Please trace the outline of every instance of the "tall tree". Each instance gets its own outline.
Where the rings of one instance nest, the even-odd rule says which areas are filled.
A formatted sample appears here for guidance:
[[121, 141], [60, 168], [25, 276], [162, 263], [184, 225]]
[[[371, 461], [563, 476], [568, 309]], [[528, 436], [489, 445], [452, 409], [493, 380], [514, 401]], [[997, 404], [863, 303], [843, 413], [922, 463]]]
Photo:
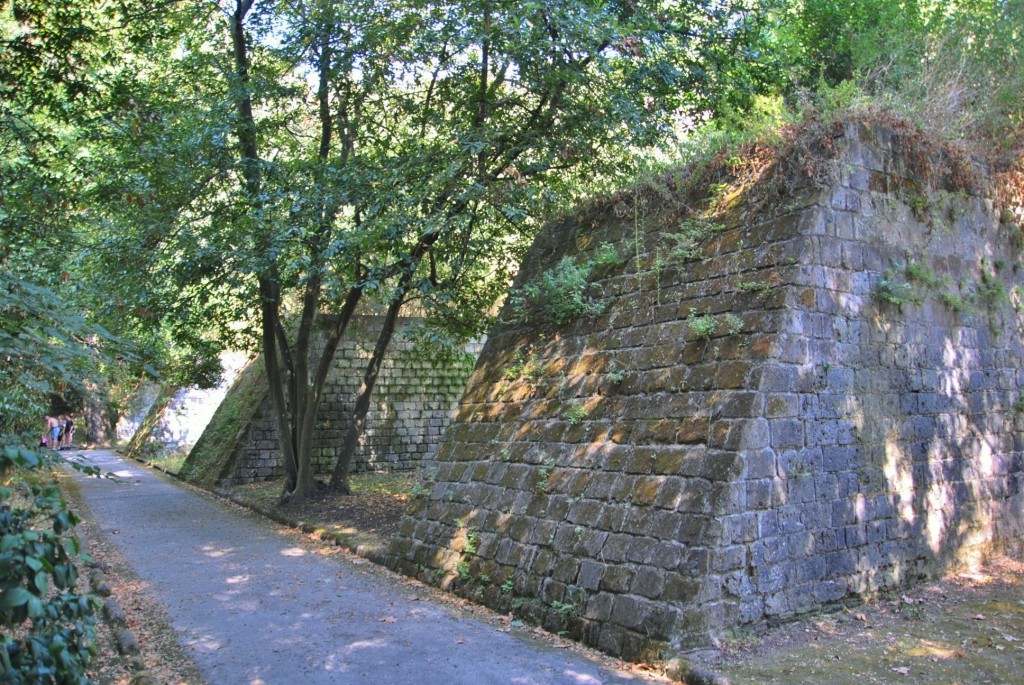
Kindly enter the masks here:
[[[146, 217], [147, 230], [130, 229], [127, 245], [145, 235], [150, 274], [169, 275], [203, 306], [224, 302], [220, 317], [255, 308], [286, 473], [283, 496], [303, 498], [314, 488], [311, 458], [316, 416], [332, 359], [356, 311], [383, 312], [386, 324], [365, 373], [354, 424], [333, 479], [334, 487], [347, 490], [347, 469], [382, 361], [403, 304], [414, 300], [462, 326], [480, 320], [503, 290], [531, 231], [545, 211], [581, 193], [581, 178], [625, 169], [623, 151], [655, 141], [684, 115], [708, 112], [743, 88], [723, 89], [723, 81], [748, 77], [742, 66], [756, 16], [740, 2], [644, 0], [626, 3], [599, 0], [507, 3], [488, 0], [433, 2], [426, 0], [262, 0], [225, 0], [223, 4], [184, 9], [196, 29], [160, 62], [169, 70], [187, 68], [189, 76], [169, 94], [154, 73], [147, 77], [154, 106], [134, 104], [153, 113], [131, 125], [139, 134], [117, 154], [140, 162], [132, 176], [147, 193], [136, 217], [120, 213], [118, 226]], [[452, 302], [472, 303], [477, 316], [452, 316]], [[229, 129], [234, 140], [234, 160], [223, 134]]]
[[[315, 418], [335, 349], [360, 301], [375, 293], [385, 309], [385, 323], [356, 402], [354, 423], [333, 478], [334, 487], [347, 490], [347, 468], [400, 307], [411, 295], [451, 290], [482, 261], [503, 280], [514, 266], [524, 219], [552, 198], [565, 197], [570, 174], [597, 170], [611, 147], [649, 143], [665, 132], [676, 113], [708, 109], [714, 95], [705, 54], [721, 56], [743, 22], [740, 8], [716, 2], [557, 2], [513, 4], [482, 0], [458, 3], [398, 2], [297, 3], [256, 8], [251, 0], [238, 0], [231, 17], [239, 145], [248, 217], [282, 215], [272, 198], [289, 196], [293, 241], [284, 244], [273, 219], [260, 227], [256, 253], [281, 255], [295, 249], [293, 260], [264, 259], [257, 275], [260, 284], [264, 355], [280, 428], [287, 474], [286, 493], [303, 498], [312, 488], [310, 457]], [[250, 73], [261, 27], [265, 38], [279, 38], [276, 59], [304, 66], [314, 97], [309, 119], [316, 122], [316, 151], [273, 166], [260, 151], [260, 127]], [[301, 290], [295, 338], [285, 335], [281, 314], [283, 285], [291, 279]], [[339, 303], [320, 355], [310, 358], [312, 332], [325, 305]], [[301, 186], [267, 192], [270, 173], [299, 180]], [[293, 204], [300, 198], [307, 212], [296, 218]]]

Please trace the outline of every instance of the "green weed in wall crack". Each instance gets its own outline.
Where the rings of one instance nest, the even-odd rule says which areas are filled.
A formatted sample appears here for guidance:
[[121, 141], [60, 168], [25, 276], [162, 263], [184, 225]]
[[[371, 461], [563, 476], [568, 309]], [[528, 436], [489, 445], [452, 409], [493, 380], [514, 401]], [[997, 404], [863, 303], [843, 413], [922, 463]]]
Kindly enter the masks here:
[[743, 330], [744, 324], [744, 320], [732, 313], [728, 313], [723, 316], [729, 335], [737, 335]]
[[710, 314], [698, 315], [695, 308], [690, 308], [688, 323], [690, 329], [696, 337], [705, 340], [709, 340], [712, 336], [717, 328], [717, 324], [714, 317]]
[[622, 382], [625, 378], [626, 373], [625, 370], [618, 369], [620, 370], [611, 371], [606, 374], [606, 377], [609, 382], [616, 385]]
[[564, 326], [582, 316], [597, 316], [605, 310], [605, 303], [591, 297], [588, 293], [594, 273], [601, 269], [621, 264], [623, 261], [612, 244], [602, 243], [594, 251], [590, 258], [580, 263], [565, 255], [553, 268], [545, 270], [537, 279], [526, 284], [511, 294], [510, 301], [514, 322], [551, 322], [559, 326]]
[[538, 472], [540, 477], [536, 485], [537, 492], [542, 493], [546, 493], [549, 486], [549, 481], [555, 462], [553, 459], [549, 458], [544, 461], [543, 465]]
[[873, 294], [879, 300], [893, 304], [900, 305], [907, 303], [921, 303], [921, 297], [915, 293], [912, 285], [891, 270], [890, 269], [878, 283]]
[[753, 292], [766, 293], [771, 291], [771, 284], [765, 281], [744, 281], [739, 284], [739, 290], [742, 292]]
[[531, 353], [525, 353], [521, 350], [516, 353], [515, 360], [502, 371], [502, 376], [503, 380], [511, 381], [523, 379], [532, 384], [538, 380], [543, 374], [543, 368], [538, 364], [535, 356]]
[[568, 402], [562, 416], [570, 425], [577, 425], [583, 421], [588, 415], [587, 409], [577, 400], [573, 400]]
[[677, 232], [665, 234], [669, 244], [668, 251], [668, 259], [672, 262], [686, 262], [702, 258], [698, 248], [701, 241], [712, 232], [722, 229], [720, 225], [712, 221], [700, 219], [688, 219], [681, 223]]

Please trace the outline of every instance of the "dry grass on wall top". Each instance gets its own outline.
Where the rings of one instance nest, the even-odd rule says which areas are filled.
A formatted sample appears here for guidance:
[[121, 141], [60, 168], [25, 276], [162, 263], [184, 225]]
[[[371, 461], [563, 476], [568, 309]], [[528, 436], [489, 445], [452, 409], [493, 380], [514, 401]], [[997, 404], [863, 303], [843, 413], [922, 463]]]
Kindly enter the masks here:
[[243, 370], [217, 409], [202, 435], [190, 452], [178, 475], [187, 481], [206, 488], [215, 487], [218, 481], [225, 477], [233, 464], [239, 441], [244, 439], [248, 426], [266, 395], [267, 384], [262, 357], [258, 357]]
[[[577, 212], [575, 219], [580, 224], [599, 222], [611, 212], [621, 219], [632, 215], [642, 220], [648, 205], [675, 208], [680, 216], [722, 217], [741, 206], [745, 216], [780, 209], [804, 188], [822, 188], [834, 182], [841, 171], [838, 164], [848, 133], [853, 127], [870, 136], [872, 131], [887, 130], [898, 140], [909, 166], [906, 171], [921, 184], [949, 191], [987, 192], [985, 168], [993, 163], [965, 145], [947, 141], [922, 129], [907, 119], [885, 109], [859, 106], [826, 119], [811, 109], [800, 123], [783, 125], [766, 138], [723, 147], [703, 161], [669, 171], [617, 193], [597, 199]], [[1024, 198], [1024, 160], [1018, 159], [1016, 166], [994, 168], [997, 187], [993, 194], [1002, 206], [1020, 207]]]

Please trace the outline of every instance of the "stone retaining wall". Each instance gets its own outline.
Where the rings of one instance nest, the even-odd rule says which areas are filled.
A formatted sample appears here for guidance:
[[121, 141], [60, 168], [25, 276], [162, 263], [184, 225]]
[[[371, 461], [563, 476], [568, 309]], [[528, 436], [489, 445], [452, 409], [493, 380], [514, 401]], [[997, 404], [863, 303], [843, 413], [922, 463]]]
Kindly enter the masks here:
[[[400, 326], [385, 358], [374, 393], [365, 438], [353, 460], [352, 471], [379, 470], [403, 470], [415, 468], [433, 455], [472, 369], [482, 344], [470, 344], [458, 359], [452, 360], [418, 348], [410, 341], [402, 338], [400, 331], [417, 321], [405, 320]], [[329, 475], [342, 444], [355, 397], [381, 326], [381, 317], [356, 317], [339, 347], [318, 416], [314, 447], [314, 471]], [[284, 477], [278, 449], [278, 434], [268, 395], [249, 424], [232, 473], [221, 483], [236, 484]]]
[[117, 441], [127, 441], [126, 452], [132, 458], [150, 460], [187, 455], [198, 440], [242, 370], [249, 362], [248, 353], [228, 351], [219, 356], [222, 375], [220, 382], [213, 388], [163, 386], [145, 383], [140, 386], [133, 403], [135, 409], [121, 418], [117, 426]]
[[591, 294], [604, 311], [557, 328], [516, 321], [509, 307], [490, 337], [437, 457], [438, 470], [411, 508], [389, 551], [390, 566], [532, 620], [628, 659], [711, 644], [729, 628], [760, 625], [875, 590], [911, 583], [995, 550], [1020, 552], [1024, 533], [1023, 416], [1024, 358], [1016, 309], [1021, 306], [1019, 228], [1003, 223], [982, 190], [960, 188], [954, 174], [933, 171], [956, 163], [920, 146], [920, 139], [853, 122], [831, 138], [833, 181], [821, 188], [806, 183], [763, 208], [738, 203], [700, 243], [696, 260], [678, 256], [679, 236], [702, 220], [678, 209], [700, 199], [671, 200], [657, 194], [625, 196], [592, 213], [549, 227], [528, 254], [516, 286], [531, 283], [565, 256], [584, 264], [604, 241], [615, 246], [625, 263], [594, 272]]

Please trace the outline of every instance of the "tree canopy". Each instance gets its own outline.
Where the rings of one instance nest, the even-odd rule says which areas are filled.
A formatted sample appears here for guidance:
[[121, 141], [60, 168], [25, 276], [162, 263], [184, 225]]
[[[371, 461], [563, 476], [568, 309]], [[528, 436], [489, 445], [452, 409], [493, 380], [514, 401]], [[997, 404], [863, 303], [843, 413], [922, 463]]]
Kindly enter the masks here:
[[[10, 275], [6, 291], [10, 348], [58, 348], [67, 340], [85, 357], [114, 342], [105, 329], [134, 344], [130, 375], [147, 366], [178, 382], [212, 381], [218, 348], [249, 344], [261, 349], [270, 375], [290, 474], [287, 492], [309, 492], [308, 448], [327, 366], [352, 314], [370, 312], [392, 318], [411, 306], [445, 337], [464, 338], [483, 331], [528, 242], [544, 218], [603, 188], [626, 182], [654, 148], [666, 149], [687, 128], [749, 126], [751, 106], [771, 96], [796, 104], [808, 90], [854, 92], [893, 103], [964, 135], [982, 135], [1010, 155], [1021, 143], [1021, 1], [965, 0], [939, 5], [917, 1], [844, 3], [827, 0], [667, 0], [522, 2], [398, 0], [230, 0], [161, 4], [29, 0], [4, 5], [0, 90], [3, 265]], [[35, 407], [59, 382], [30, 383], [22, 372], [30, 362], [22, 349], [4, 369], [8, 398], [35, 387]], [[391, 334], [386, 325], [357, 400], [368, 399]], [[63, 366], [53, 379], [84, 373]], [[102, 374], [126, 366], [101, 362]], [[80, 318], [56, 321], [57, 310]]]
[[[480, 2], [238, 2], [174, 9], [175, 31], [155, 36], [125, 61], [95, 142], [100, 167], [90, 200], [103, 226], [93, 247], [109, 270], [95, 270], [112, 292], [134, 294], [124, 306], [137, 320], [165, 321], [173, 338], [187, 340], [201, 318], [221, 323], [221, 341], [240, 322], [260, 320], [260, 345], [268, 369], [289, 471], [288, 491], [309, 492], [309, 452], [315, 414], [331, 358], [351, 316], [361, 307], [393, 318], [411, 302], [434, 324], [461, 338], [482, 332], [496, 300], [502, 296], [528, 238], [546, 213], [585, 193], [585, 178], [627, 172], [631, 153], [664, 137], [681, 116], [699, 116], [747, 97], [760, 86], [749, 48], [761, 16], [739, 2], [589, 2], [502, 3]], [[367, 398], [392, 331], [387, 325], [364, 381]], [[324, 314], [332, 312], [322, 356], [311, 358], [311, 342]]]

